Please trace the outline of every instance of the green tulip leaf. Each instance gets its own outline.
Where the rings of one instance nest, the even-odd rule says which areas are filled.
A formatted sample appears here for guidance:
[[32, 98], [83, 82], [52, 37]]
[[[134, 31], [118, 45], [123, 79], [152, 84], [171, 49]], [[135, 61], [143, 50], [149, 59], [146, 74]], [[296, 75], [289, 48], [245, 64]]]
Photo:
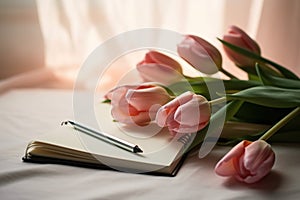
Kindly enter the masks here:
[[209, 89], [210, 88], [218, 88], [222, 89], [220, 84], [224, 84], [225, 90], [226, 91], [213, 91], [213, 92], [234, 93], [238, 92], [245, 89], [262, 85], [262, 83], [258, 81], [246, 80], [241, 80], [235, 79], [225, 80], [213, 78], [209, 78], [207, 79], [202, 77], [200, 78], [191, 79], [187, 80], [190, 82], [185, 81], [177, 82], [169, 86], [168, 89], [170, 90], [177, 96], [185, 92], [186, 91], [192, 91], [197, 94], [203, 95], [204, 96], [209, 100], [213, 99], [217, 97], [219, 97], [214, 93], [213, 95]]
[[268, 124], [272, 125], [278, 121], [290, 112], [291, 112], [292, 108], [276, 108], [259, 105], [247, 102], [244, 102], [242, 106], [241, 106], [239, 110], [234, 117], [236, 121], [242, 121], [251, 123], [264, 124]]
[[253, 141], [254, 141], [260, 138], [263, 134], [263, 132], [259, 132], [259, 133], [251, 135], [246, 135], [234, 138], [232, 138], [220, 137], [218, 141], [218, 145], [224, 146], [235, 145], [244, 140]]
[[227, 100], [240, 100], [264, 106], [278, 108], [291, 108], [300, 106], [300, 90], [298, 89], [285, 89], [276, 87], [268, 86], [256, 86], [258, 87], [254, 87], [247, 89], [246, 89], [234, 94], [227, 94]]
[[111, 100], [110, 99], [106, 99], [101, 102], [103, 103], [111, 103]]
[[261, 82], [257, 81], [247, 80], [242, 80], [234, 79], [226, 80], [214, 79], [216, 80], [198, 81], [190, 81], [190, 84], [194, 90], [194, 91], [199, 92], [197, 91], [202, 91], [205, 89], [206, 93], [208, 91], [207, 87], [211, 87], [214, 88], [220, 85], [220, 81], [222, 81], [224, 85], [227, 94], [228, 93], [232, 93], [240, 91], [245, 89], [262, 85]]
[[[300, 137], [299, 130], [294, 130], [296, 131], [280, 131], [272, 136], [272, 137], [268, 139], [268, 141], [274, 143], [274, 142], [279, 143], [299, 143], [300, 141]], [[224, 137], [219, 138], [218, 143], [218, 145], [225, 146], [229, 146], [235, 145], [244, 140], [254, 141], [260, 138], [264, 133], [265, 132], [259, 132], [259, 133], [251, 135], [247, 135], [235, 138], [222, 138]]]
[[225, 80], [223, 81], [225, 86], [226, 92], [229, 91], [227, 92], [233, 91], [231, 92], [237, 91], [235, 92], [239, 91], [253, 87], [259, 86], [263, 85], [258, 81], [250, 80], [242, 80], [233, 79], [229, 80]]
[[294, 73], [282, 66], [274, 62], [259, 55], [247, 50], [232, 44], [227, 42], [223, 40], [218, 38], [218, 39], [221, 43], [234, 51], [250, 58], [255, 59], [258, 61], [266, 63], [271, 65], [277, 69], [279, 71], [287, 78], [292, 79], [299, 80], [298, 76], [294, 74]]
[[282, 88], [295, 89], [300, 89], [300, 80], [289, 79], [275, 76], [273, 76], [265, 71], [265, 70], [261, 68], [261, 67], [257, 62], [256, 67], [257, 74], [258, 74], [261, 81], [264, 85], [268, 85]]

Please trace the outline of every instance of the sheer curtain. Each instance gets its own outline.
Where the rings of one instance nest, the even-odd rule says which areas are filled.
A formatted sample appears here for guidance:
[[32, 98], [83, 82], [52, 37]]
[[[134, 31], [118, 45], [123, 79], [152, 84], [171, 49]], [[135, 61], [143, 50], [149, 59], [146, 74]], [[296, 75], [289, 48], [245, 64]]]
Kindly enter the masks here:
[[[289, 68], [300, 76], [300, 38], [300, 2], [296, 0], [221, 0], [213, 0], [209, 1], [203, 0], [128, 0], [88, 0], [84, 1], [62, 0], [36, 0], [39, 20], [44, 42], [45, 60], [46, 68], [39, 71], [32, 71], [6, 84], [15, 87], [24, 85], [33, 86], [37, 83], [42, 86], [43, 78], [49, 82], [56, 82], [56, 84], [48, 84], [49, 87], [71, 87], [77, 71], [83, 62], [94, 49], [103, 42], [112, 37], [123, 32], [141, 28], [147, 28], [152, 27], [172, 30], [184, 34], [195, 34], [207, 40], [218, 47], [222, 51], [220, 44], [216, 39], [224, 34], [228, 26], [233, 24], [242, 28], [258, 41], [261, 47], [263, 56], [271, 59]], [[224, 67], [238, 75], [243, 76], [242, 72], [225, 59]], [[130, 67], [122, 63], [123, 67]]]

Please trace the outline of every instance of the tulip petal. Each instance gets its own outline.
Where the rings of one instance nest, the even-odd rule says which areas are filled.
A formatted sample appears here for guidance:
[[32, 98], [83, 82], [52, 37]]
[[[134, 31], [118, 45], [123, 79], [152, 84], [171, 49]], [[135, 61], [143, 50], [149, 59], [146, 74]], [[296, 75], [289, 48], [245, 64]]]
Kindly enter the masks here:
[[174, 128], [172, 128], [171, 124], [170, 127], [172, 130], [173, 131], [177, 133], [185, 134], [188, 133], [195, 133], [199, 130], [199, 126], [198, 124], [193, 126], [186, 126], [182, 125], [179, 123], [175, 121], [173, 121], [174, 125], [175, 123], [177, 124], [172, 127]]
[[222, 57], [218, 49], [203, 39], [199, 37], [192, 35], [187, 35], [182, 42], [177, 45], [177, 51], [180, 56], [189, 63], [197, 70], [207, 74], [213, 74], [217, 72], [222, 66]]
[[269, 144], [262, 140], [257, 140], [250, 145], [245, 148], [245, 157], [244, 164], [246, 168], [252, 172], [255, 172], [260, 166], [273, 152]]
[[[260, 55], [260, 49], [259, 45], [242, 30], [239, 28], [235, 26], [231, 26], [230, 28], [229, 26], [228, 34], [223, 35], [223, 40], [234, 45], [247, 50], [256, 54]], [[234, 51], [226, 46], [223, 46], [225, 51], [225, 52], [229, 58], [231, 60], [237, 65], [243, 67], [254, 67], [255, 63], [255, 59], [247, 57], [235, 51]]]
[[182, 69], [180, 64], [176, 61], [168, 56], [162, 53], [155, 51], [151, 51], [147, 53], [145, 57], [145, 63], [156, 63], [166, 65], [171, 67], [175, 70], [181, 73], [182, 73]]
[[259, 167], [255, 173], [251, 176], [246, 177], [244, 180], [244, 182], [248, 183], [252, 183], [256, 182], [260, 180], [268, 174], [272, 168], [274, 164], [275, 158], [275, 154], [273, 154], [265, 160]]
[[171, 67], [167, 66], [168, 65], [153, 63], [155, 64], [149, 63], [151, 64], [146, 64], [138, 65], [137, 67], [137, 71], [138, 69], [140, 75], [144, 81], [149, 82], [157, 82], [161, 83], [165, 85], [169, 85], [170, 84], [178, 81], [182, 79], [183, 77], [182, 73], [180, 73], [176, 70]]
[[145, 55], [144, 60], [138, 63], [137, 65], [137, 69], [140, 75], [145, 82], [158, 82], [165, 85], [169, 85], [175, 82], [179, 81], [183, 78], [182, 69], [181, 65], [175, 60], [168, 56], [162, 53], [155, 51], [150, 51]]
[[219, 175], [224, 176], [234, 176], [238, 180], [242, 182], [249, 183], [253, 183], [258, 181], [268, 174], [272, 167], [274, 163], [275, 159], [275, 155], [271, 148], [271, 146], [264, 141], [260, 140], [253, 142], [248, 141], [244, 140], [237, 145], [222, 158], [218, 163], [215, 168], [215, 172]]
[[166, 123], [170, 112], [168, 112], [168, 109], [161, 107], [158, 111], [156, 115], [155, 120], [158, 126], [163, 127], [164, 127], [168, 124]]
[[135, 122], [133, 123], [141, 126], [146, 125], [151, 121], [151, 119], [148, 112], [147, 111], [145, 112], [139, 112], [139, 114], [135, 116], [133, 116], [131, 117], [133, 122]]
[[230, 150], [217, 164], [215, 168], [215, 171], [218, 175], [223, 176], [229, 176], [236, 175], [238, 167], [236, 166], [238, 165], [237, 163], [240, 158], [244, 153], [244, 149], [246, 145], [247, 146], [251, 143], [248, 141], [242, 141]]
[[155, 115], [157, 110], [159, 109], [161, 105], [169, 101], [171, 98], [165, 89], [154, 84], [143, 84], [136, 86], [119, 86], [107, 93], [107, 98], [111, 99], [111, 103], [112, 107], [111, 113], [114, 119], [122, 123], [129, 124], [134, 124], [143, 125], [147, 124], [152, 121]]
[[174, 114], [177, 108], [177, 107], [191, 99], [192, 99], [193, 95], [193, 93], [189, 91], [182, 94], [176, 98], [167, 103], [161, 107], [158, 111], [156, 115], [156, 123], [161, 127], [165, 127], [172, 119], [173, 121]]
[[258, 44], [252, 39], [248, 36], [248, 34], [241, 29], [236, 26], [232, 25], [231, 27], [230, 25], [229, 32], [230, 34], [235, 35], [233, 34], [239, 35], [244, 42], [244, 43], [248, 48], [249, 50], [254, 52], [258, 54], [260, 54], [260, 48]]
[[193, 99], [184, 104], [179, 106], [175, 112], [174, 119], [176, 121], [182, 125], [186, 125], [193, 126], [198, 125], [199, 121], [200, 114], [199, 113], [199, 103], [197, 100]]
[[275, 155], [269, 144], [262, 140], [259, 140], [254, 142], [245, 149], [245, 154], [244, 165], [249, 171], [251, 175], [252, 176], [248, 176], [245, 180], [245, 182], [249, 183], [258, 181], [259, 180], [269, 173], [269, 172], [273, 166], [275, 161]]
[[119, 122], [126, 124], [131, 124], [144, 125], [148, 123], [150, 119], [149, 114], [150, 113], [144, 112], [140, 112], [136, 115], [134, 116], [128, 116], [126, 113], [122, 112], [117, 108], [112, 108], [111, 115], [112, 113], [113, 118], [117, 120]]
[[208, 123], [211, 114], [210, 107], [207, 100], [203, 97], [199, 95], [194, 95], [192, 99], [184, 104], [179, 106], [175, 113], [174, 119], [182, 125], [194, 126], [198, 126], [198, 124], [204, 123]]
[[156, 122], [159, 126], [163, 127], [167, 126], [172, 136], [177, 134], [176, 133], [184, 134], [189, 133], [195, 133], [199, 130], [203, 129], [209, 122], [210, 118], [210, 107], [206, 98], [188, 91], [182, 94], [176, 98], [161, 107], [158, 111], [156, 115]]
[[[253, 59], [247, 57], [236, 52], [232, 50], [227, 47], [224, 46], [224, 49], [228, 57], [235, 62], [240, 66], [252, 66], [254, 61], [253, 60]], [[247, 48], [246, 48], [244, 43], [242, 41], [240, 37], [241, 36], [231, 35], [224, 35], [223, 40], [236, 45], [237, 46], [244, 48], [248, 50], [251, 50]]]
[[218, 69], [215, 65], [212, 59], [206, 51], [194, 41], [191, 42], [187, 41], [187, 43], [185, 43], [177, 45], [178, 52], [182, 58], [192, 65], [197, 70], [207, 74], [212, 74], [217, 73]]
[[126, 101], [135, 108], [139, 111], [142, 111], [149, 110], [152, 106], [157, 104], [162, 105], [169, 101], [170, 97], [166, 91], [166, 90], [161, 87], [150, 87], [152, 88], [148, 88], [136, 90], [129, 89], [126, 94]]
[[185, 104], [187, 102], [192, 99], [194, 94], [192, 92], [188, 91], [180, 95], [176, 98], [164, 105], [164, 108], [176, 108], [181, 105]]
[[120, 93], [120, 90], [122, 94], [122, 92], [126, 92], [129, 89], [133, 89], [138, 87], [139, 86], [131, 85], [121, 85], [123, 86], [119, 86], [112, 89], [104, 95], [104, 98], [111, 100], [112, 100], [113, 95], [116, 95], [116, 93]]

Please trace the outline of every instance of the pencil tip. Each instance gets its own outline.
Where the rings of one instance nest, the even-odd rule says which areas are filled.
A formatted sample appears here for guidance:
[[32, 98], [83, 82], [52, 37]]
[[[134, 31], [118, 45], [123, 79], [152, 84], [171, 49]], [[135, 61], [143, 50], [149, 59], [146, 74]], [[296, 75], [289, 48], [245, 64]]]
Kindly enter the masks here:
[[62, 123], [61, 121], [61, 126], [66, 125], [67, 125], [68, 122], [67, 121], [63, 121]]
[[62, 121], [61, 124], [61, 126], [71, 124], [72, 125], [76, 124], [72, 121], [68, 120], [64, 121]]
[[136, 153], [142, 153], [143, 152], [141, 148], [140, 149], [137, 145], [133, 148], [133, 152]]

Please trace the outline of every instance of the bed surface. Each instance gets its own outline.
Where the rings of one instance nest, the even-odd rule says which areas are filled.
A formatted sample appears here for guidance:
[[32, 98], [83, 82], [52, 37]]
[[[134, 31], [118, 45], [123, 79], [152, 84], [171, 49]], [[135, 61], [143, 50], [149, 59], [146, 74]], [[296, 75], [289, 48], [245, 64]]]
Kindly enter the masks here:
[[43, 134], [59, 125], [62, 120], [73, 116], [72, 105], [72, 98], [73, 94], [71, 90], [27, 89], [10, 91], [0, 95], [0, 161], [0, 199], [173, 199], [277, 199], [298, 199], [300, 195], [300, 170], [300, 144], [272, 144], [276, 155], [275, 166], [270, 174], [260, 182], [252, 185], [245, 185], [234, 180], [216, 176], [213, 170], [215, 164], [231, 147], [217, 147], [206, 157], [202, 159], [198, 158], [197, 152], [189, 155], [176, 177], [166, 177], [135, 174], [105, 170], [92, 169], [50, 164], [42, 164], [24, 163], [21, 159], [28, 143], [36, 137]]

